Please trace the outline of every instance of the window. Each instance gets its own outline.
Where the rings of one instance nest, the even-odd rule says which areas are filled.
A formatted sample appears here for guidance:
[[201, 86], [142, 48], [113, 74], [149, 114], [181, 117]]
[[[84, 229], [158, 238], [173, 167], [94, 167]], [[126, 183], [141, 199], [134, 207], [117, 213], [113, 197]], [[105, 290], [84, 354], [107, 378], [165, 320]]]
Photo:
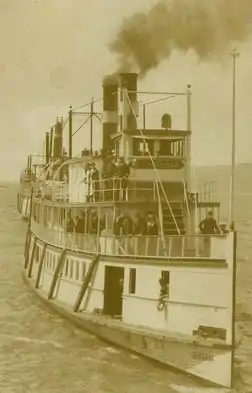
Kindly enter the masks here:
[[68, 273], [69, 261], [67, 258], [65, 261], [65, 276], [68, 276]]
[[144, 156], [148, 155], [148, 148], [151, 155], [154, 155], [154, 140], [147, 140], [146, 143], [142, 140], [140, 139], [133, 139], [133, 156]]
[[172, 154], [172, 144], [170, 140], [164, 140], [160, 141], [159, 155], [166, 155], [171, 156]]
[[165, 291], [165, 294], [169, 295], [170, 276], [170, 272], [168, 271], [161, 271], [161, 278], [163, 282], [163, 287], [162, 289], [164, 293]]
[[136, 269], [134, 268], [130, 268], [129, 275], [129, 293], [131, 294], [135, 294], [136, 292]]
[[73, 277], [73, 267], [74, 261], [72, 260], [68, 261], [70, 262], [70, 277], [68, 278], [72, 279]]
[[177, 140], [164, 140], [160, 141], [158, 154], [161, 156], [168, 156], [183, 157], [184, 152], [184, 141], [181, 139]]
[[84, 281], [85, 277], [86, 269], [86, 265], [83, 261], [82, 264], [82, 281]]
[[80, 262], [76, 261], [75, 266], [76, 267], [75, 272], [75, 279], [78, 280], [79, 280], [79, 263]]
[[161, 274], [161, 276], [164, 281], [168, 286], [170, 282], [170, 272], [168, 271], [162, 271]]

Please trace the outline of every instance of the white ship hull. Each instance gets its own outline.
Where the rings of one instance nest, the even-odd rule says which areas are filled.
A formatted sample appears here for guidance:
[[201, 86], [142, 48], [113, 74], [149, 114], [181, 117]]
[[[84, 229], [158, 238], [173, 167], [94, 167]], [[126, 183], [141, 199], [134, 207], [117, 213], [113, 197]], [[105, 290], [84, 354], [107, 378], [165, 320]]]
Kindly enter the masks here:
[[[59, 266], [62, 250], [49, 244], [45, 248], [45, 243], [33, 234], [26, 244], [26, 252], [24, 276], [25, 280], [38, 296], [57, 312], [77, 325], [101, 338], [148, 358], [173, 368], [205, 382], [228, 388], [232, 387], [234, 344], [231, 336], [234, 331], [232, 325], [228, 326], [230, 318], [229, 311], [232, 306], [234, 293], [232, 284], [233, 262], [228, 261], [229, 267], [224, 265], [219, 261], [212, 261], [211, 273], [213, 277], [220, 285], [229, 282], [225, 287], [226, 293], [218, 294], [223, 298], [217, 305], [209, 304], [195, 304], [189, 301], [171, 301], [166, 303], [165, 308], [161, 313], [157, 309], [157, 299], [151, 299], [151, 288], [149, 300], [140, 295], [138, 300], [125, 293], [122, 297], [124, 319], [120, 320], [101, 314], [105, 301], [105, 267], [118, 266], [127, 270], [132, 263], [123, 258], [120, 260], [101, 255], [95, 276], [80, 304], [78, 312], [74, 311], [84, 278], [84, 266], [90, 266], [93, 256], [89, 254], [67, 251], [62, 267]], [[201, 313], [201, 325], [218, 325], [218, 321], [227, 328], [227, 340], [221, 344], [213, 340], [176, 332], [181, 329], [181, 324], [185, 326], [185, 332], [197, 317], [197, 313]], [[203, 270], [207, 272], [209, 261], [205, 261], [206, 268], [196, 267], [196, 262], [192, 258], [181, 262], [192, 267], [194, 273], [200, 275]], [[180, 268], [176, 261], [168, 260], [166, 264], [170, 264], [174, 277]], [[135, 261], [137, 267], [142, 263], [142, 277], [144, 281], [144, 268], [149, 268], [144, 261]], [[229, 245], [233, 244], [233, 234], [229, 234]], [[222, 280], [226, 272], [228, 280]], [[180, 329], [175, 326], [176, 321], [180, 325]], [[150, 324], [153, 328], [148, 327], [148, 317]], [[232, 257], [231, 249], [228, 257]], [[219, 263], [218, 268], [213, 267]]]

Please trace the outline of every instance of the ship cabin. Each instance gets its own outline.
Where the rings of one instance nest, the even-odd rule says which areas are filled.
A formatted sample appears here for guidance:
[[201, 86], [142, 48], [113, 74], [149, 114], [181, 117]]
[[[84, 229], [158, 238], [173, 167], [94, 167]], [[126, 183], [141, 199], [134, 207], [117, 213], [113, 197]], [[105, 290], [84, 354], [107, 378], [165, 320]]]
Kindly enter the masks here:
[[[120, 217], [127, 216], [133, 228], [138, 220], [144, 226], [148, 225], [148, 220], [153, 220], [158, 232], [150, 236], [157, 236], [155, 255], [165, 255], [170, 254], [175, 256], [209, 254], [210, 250], [203, 249], [198, 238], [196, 246], [193, 238], [198, 232], [199, 219], [203, 219], [209, 210], [213, 211], [215, 218], [219, 219], [219, 203], [215, 201], [215, 191], [212, 185], [204, 185], [203, 193], [197, 193], [192, 189], [191, 168], [190, 88], [184, 95], [186, 100], [188, 117], [186, 122], [187, 129], [172, 128], [172, 119], [170, 114], [166, 113], [162, 116], [160, 129], [147, 128], [145, 120], [143, 129], [138, 127], [139, 105], [137, 99], [137, 74], [121, 74], [119, 79], [106, 78], [104, 82], [103, 95], [102, 150], [93, 154], [87, 149], [83, 150], [81, 157], [72, 158], [62, 154], [63, 144], [62, 138], [63, 122], [56, 121], [53, 142], [49, 142], [46, 134], [46, 146], [53, 144], [54, 148], [52, 156], [48, 146], [46, 152], [46, 164], [37, 182], [35, 197], [41, 197], [45, 206], [45, 212], [41, 213], [48, 224], [48, 227], [58, 225], [59, 232], [64, 230], [62, 223], [71, 217], [75, 222], [81, 214], [84, 217], [95, 216], [100, 226], [97, 233], [115, 236], [115, 224]], [[127, 174], [120, 176], [115, 173], [106, 177], [106, 173], [118, 165], [126, 168]], [[125, 239], [126, 254], [131, 248], [132, 239]], [[93, 171], [92, 167], [97, 171], [96, 180], [87, 180]], [[144, 250], [149, 250], [147, 237]], [[137, 233], [128, 233], [132, 236]]]
[[[104, 88], [102, 133], [103, 137], [102, 151], [92, 154], [85, 150], [81, 157], [65, 157], [56, 169], [49, 157], [49, 171], [44, 171], [44, 178], [34, 186], [31, 219], [30, 259], [34, 259], [34, 269], [37, 287], [41, 286], [46, 293], [71, 307], [75, 305], [81, 287], [86, 284], [78, 309], [88, 312], [116, 316], [125, 323], [194, 337], [202, 328], [206, 337], [215, 339], [224, 345], [232, 343], [232, 296], [233, 246], [232, 234], [221, 233], [210, 236], [199, 235], [199, 217], [204, 218], [206, 212], [212, 210], [217, 220], [219, 207], [212, 188], [204, 186], [202, 196], [193, 189], [191, 177], [191, 155], [190, 90], [184, 94], [188, 109], [187, 127], [183, 130], [172, 127], [170, 114], [163, 116], [160, 128], [155, 129], [136, 126], [139, 114], [137, 99], [137, 74], [121, 74], [117, 82], [112, 78], [105, 81]], [[92, 275], [97, 258], [98, 263]], [[54, 291], [58, 279], [58, 289]], [[70, 127], [70, 140], [73, 132]], [[60, 268], [63, 259], [65, 265]]]

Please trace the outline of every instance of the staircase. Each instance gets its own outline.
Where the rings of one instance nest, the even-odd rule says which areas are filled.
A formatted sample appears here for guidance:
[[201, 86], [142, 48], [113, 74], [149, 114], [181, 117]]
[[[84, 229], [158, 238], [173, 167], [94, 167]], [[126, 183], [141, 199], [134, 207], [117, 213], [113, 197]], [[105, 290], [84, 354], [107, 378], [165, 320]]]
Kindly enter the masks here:
[[[170, 210], [167, 205], [163, 205], [162, 207], [163, 215], [163, 224], [164, 234], [167, 235], [178, 235], [178, 231]], [[181, 235], [185, 235], [184, 211], [182, 202], [174, 202], [170, 204], [179, 229]]]

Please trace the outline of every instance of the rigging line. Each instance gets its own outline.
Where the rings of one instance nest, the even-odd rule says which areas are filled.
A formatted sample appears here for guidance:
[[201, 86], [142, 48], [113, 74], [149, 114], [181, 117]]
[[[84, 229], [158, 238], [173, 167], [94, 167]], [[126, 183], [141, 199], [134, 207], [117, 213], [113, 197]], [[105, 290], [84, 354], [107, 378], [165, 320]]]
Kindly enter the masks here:
[[102, 98], [97, 99], [93, 101], [91, 101], [85, 104], [79, 106], [72, 109], [73, 112], [76, 110], [89, 106], [93, 103], [93, 104], [99, 102], [103, 100], [103, 96]]
[[90, 116], [86, 119], [85, 120], [81, 125], [72, 135], [73, 136], [88, 122], [91, 116]]
[[159, 189], [159, 185], [157, 179], [156, 179], [154, 184], [154, 188], [156, 185], [157, 190], [158, 202], [158, 213], [160, 222], [161, 236], [163, 244], [163, 245], [165, 256], [167, 256], [166, 245], [164, 236], [163, 219], [163, 213], [161, 203], [160, 193]]
[[101, 118], [98, 114], [94, 113], [93, 115], [100, 121], [102, 121], [102, 115]]
[[[140, 126], [139, 130], [145, 145], [147, 145], [147, 152], [149, 156], [158, 181], [160, 183], [161, 189], [165, 198], [173, 220], [177, 230], [178, 234], [180, 235], [181, 233], [179, 228], [175, 217], [173, 212], [169, 201], [166, 194], [162, 183], [156, 167], [153, 159], [151, 154], [150, 153], [149, 149], [144, 136], [143, 131]], [[137, 122], [137, 117], [134, 109], [128, 95], [127, 91], [126, 90], [125, 94], [129, 104], [132, 112]]]
[[187, 211], [188, 217], [189, 229], [191, 232], [191, 220], [190, 209], [188, 200], [188, 196], [186, 186], [185, 180], [183, 180], [184, 196], [186, 204]]

